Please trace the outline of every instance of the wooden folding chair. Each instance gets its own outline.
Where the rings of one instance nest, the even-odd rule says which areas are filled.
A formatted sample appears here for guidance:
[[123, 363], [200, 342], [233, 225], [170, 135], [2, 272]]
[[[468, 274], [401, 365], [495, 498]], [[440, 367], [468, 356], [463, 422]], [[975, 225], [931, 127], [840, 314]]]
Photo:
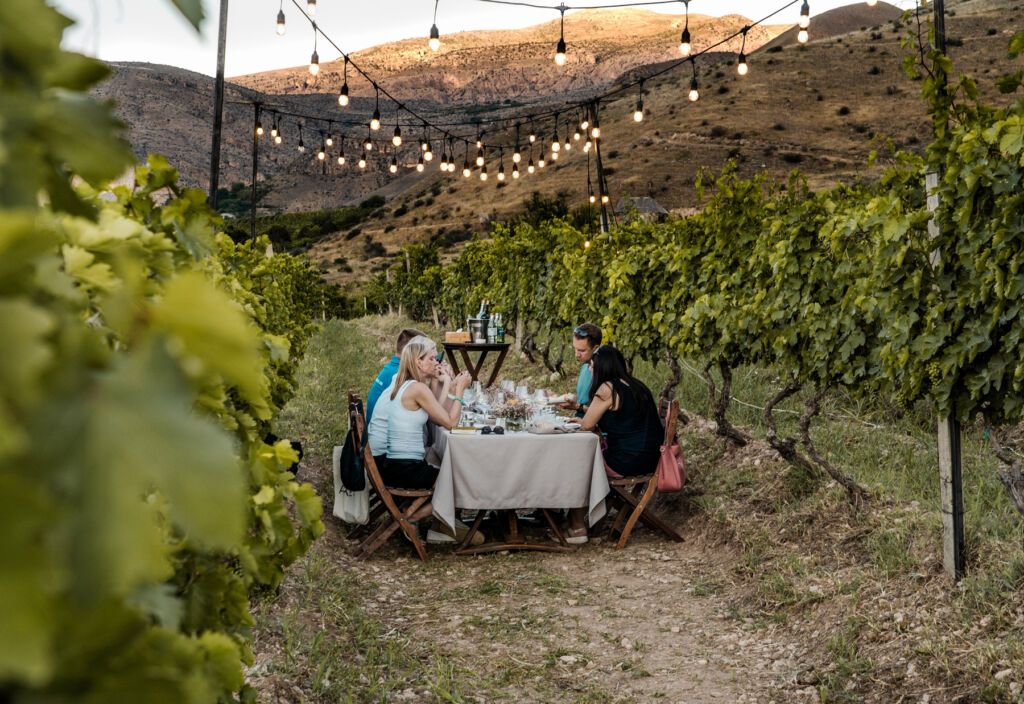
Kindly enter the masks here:
[[[611, 540], [617, 531], [620, 535], [617, 546], [620, 550], [624, 548], [636, 523], [641, 520], [651, 528], [661, 530], [674, 542], [682, 542], [683, 538], [670, 526], [647, 507], [657, 489], [660, 466], [655, 469], [653, 474], [608, 479], [612, 493], [608, 496], [619, 503], [619, 511], [609, 534]], [[674, 400], [669, 404], [665, 426], [664, 444], [669, 445], [675, 442], [678, 417], [678, 402]]]
[[364, 460], [366, 471], [372, 488], [389, 515], [351, 554], [359, 560], [365, 559], [379, 548], [399, 527], [412, 543], [420, 558], [425, 562], [429, 559], [424, 544], [420, 538], [416, 528], [412, 523], [433, 514], [431, 500], [434, 489], [406, 489], [390, 487], [385, 485], [375, 464], [371, 450], [365, 440], [365, 422], [359, 403], [354, 403], [349, 409], [351, 427], [356, 429], [356, 439], [364, 448]]
[[[368, 493], [368, 518], [366, 524], [356, 525], [350, 529], [346, 535], [348, 539], [361, 541], [374, 530], [374, 526], [383, 514], [387, 512], [387, 508], [381, 500], [371, 482], [367, 487]], [[348, 405], [350, 416], [353, 410], [357, 409], [362, 414], [364, 405], [362, 401], [351, 388], [348, 392]], [[369, 419], [365, 417], [365, 422], [369, 424]]]

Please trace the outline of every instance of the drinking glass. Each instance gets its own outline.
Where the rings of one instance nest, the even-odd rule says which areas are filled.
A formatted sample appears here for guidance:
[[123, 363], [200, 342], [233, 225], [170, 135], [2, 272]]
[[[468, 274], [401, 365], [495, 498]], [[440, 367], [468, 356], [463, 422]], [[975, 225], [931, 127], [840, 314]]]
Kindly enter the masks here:
[[515, 389], [515, 382], [509, 379], [502, 380], [501, 385], [500, 384], [501, 389], [508, 393], [512, 393]]
[[527, 385], [523, 384], [516, 387], [515, 392], [516, 396], [522, 399], [529, 399], [529, 391]]

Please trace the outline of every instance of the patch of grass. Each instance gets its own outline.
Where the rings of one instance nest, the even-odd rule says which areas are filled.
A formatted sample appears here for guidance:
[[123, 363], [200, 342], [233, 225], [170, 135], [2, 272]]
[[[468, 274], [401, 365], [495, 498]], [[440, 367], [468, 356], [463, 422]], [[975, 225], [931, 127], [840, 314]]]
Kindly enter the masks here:
[[861, 698], [855, 694], [856, 678], [872, 670], [872, 662], [860, 654], [860, 633], [864, 624], [863, 619], [851, 616], [832, 636], [826, 646], [832, 657], [832, 668], [820, 674], [819, 695], [822, 704], [830, 704], [834, 702], [858, 702]]

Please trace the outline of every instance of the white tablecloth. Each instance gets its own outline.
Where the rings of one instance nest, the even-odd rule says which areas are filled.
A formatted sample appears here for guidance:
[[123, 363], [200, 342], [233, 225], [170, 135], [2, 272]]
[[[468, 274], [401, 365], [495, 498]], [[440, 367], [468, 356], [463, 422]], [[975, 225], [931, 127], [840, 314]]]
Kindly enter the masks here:
[[526, 433], [511, 433], [504, 435], [459, 435], [443, 432], [446, 445], [433, 498], [433, 514], [450, 526], [454, 524], [456, 507], [469, 509], [588, 508], [588, 524], [592, 525], [605, 515], [604, 498], [610, 491], [598, 436], [592, 433], [537, 435]]

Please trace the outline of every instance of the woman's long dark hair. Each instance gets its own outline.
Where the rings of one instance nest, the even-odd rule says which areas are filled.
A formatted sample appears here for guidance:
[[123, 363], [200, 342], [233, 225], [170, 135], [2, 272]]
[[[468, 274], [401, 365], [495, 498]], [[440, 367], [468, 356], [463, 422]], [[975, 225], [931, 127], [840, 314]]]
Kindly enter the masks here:
[[593, 366], [592, 382], [589, 394], [592, 403], [600, 386], [606, 382], [612, 382], [612, 406], [616, 404], [618, 396], [614, 380], [621, 380], [627, 384], [633, 396], [636, 406], [641, 414], [645, 415], [653, 409], [657, 412], [650, 390], [639, 380], [630, 374], [625, 360], [621, 352], [616, 348], [610, 345], [601, 345], [594, 352], [591, 358]]

